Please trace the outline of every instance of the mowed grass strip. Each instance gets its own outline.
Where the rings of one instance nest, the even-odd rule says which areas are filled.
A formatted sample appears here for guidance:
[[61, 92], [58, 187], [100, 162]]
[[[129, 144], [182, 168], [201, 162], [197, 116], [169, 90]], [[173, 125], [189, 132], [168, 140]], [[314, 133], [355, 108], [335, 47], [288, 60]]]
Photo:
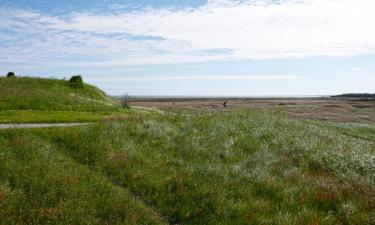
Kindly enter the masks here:
[[140, 115], [129, 118], [123, 122], [111, 122], [94, 126], [34, 131], [39, 136], [82, 164], [86, 165], [95, 173], [106, 174], [113, 183], [125, 187], [156, 209], [171, 223], [182, 224], [370, 224], [374, 221], [375, 213], [375, 160], [373, 143], [344, 135], [332, 129], [324, 128], [278, 115], [245, 112], [211, 114], [205, 113], [194, 115]]
[[54, 146], [37, 136], [24, 131], [14, 131], [0, 132], [0, 224], [118, 224], [165, 224], [160, 216], [133, 196], [125, 189], [115, 185], [105, 177], [99, 173], [94, 172], [57, 150]]
[[134, 110], [113, 111], [91, 112], [69, 111], [54, 111], [32, 110], [0, 110], [0, 123], [55, 123], [83, 122], [98, 122], [104, 120], [112, 120], [116, 118], [123, 117], [136, 113]]

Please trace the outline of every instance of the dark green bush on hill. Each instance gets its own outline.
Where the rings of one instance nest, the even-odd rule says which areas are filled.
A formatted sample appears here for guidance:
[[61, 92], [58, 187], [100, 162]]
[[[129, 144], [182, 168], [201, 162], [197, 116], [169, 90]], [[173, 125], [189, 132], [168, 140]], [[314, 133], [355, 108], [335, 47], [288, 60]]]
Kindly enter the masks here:
[[82, 88], [83, 86], [83, 80], [81, 76], [82, 75], [75, 75], [71, 77], [69, 81], [70, 86], [74, 88]]
[[8, 72], [7, 76], [8, 78], [11, 77], [15, 77], [15, 73], [13, 72]]

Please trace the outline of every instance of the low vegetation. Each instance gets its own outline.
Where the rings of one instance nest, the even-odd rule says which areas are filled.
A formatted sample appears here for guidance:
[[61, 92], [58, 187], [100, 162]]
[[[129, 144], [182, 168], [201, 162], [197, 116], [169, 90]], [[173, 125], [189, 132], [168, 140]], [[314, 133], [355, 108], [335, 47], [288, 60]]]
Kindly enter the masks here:
[[100, 123], [82, 127], [0, 131], [0, 216], [2, 224], [38, 224], [45, 223], [74, 224], [157, 224], [166, 222], [172, 224], [372, 224], [375, 220], [375, 146], [373, 141], [346, 134], [332, 127], [296, 120], [280, 114], [240, 111], [236, 112], [176, 114], [135, 114], [123, 121]]

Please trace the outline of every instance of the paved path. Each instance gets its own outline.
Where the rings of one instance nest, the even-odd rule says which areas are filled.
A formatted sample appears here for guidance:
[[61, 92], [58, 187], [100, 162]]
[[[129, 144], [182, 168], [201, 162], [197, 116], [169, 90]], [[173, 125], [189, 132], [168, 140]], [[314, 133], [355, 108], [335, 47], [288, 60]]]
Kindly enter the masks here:
[[17, 129], [23, 128], [21, 129], [30, 128], [36, 128], [55, 127], [69, 127], [74, 126], [87, 125], [91, 123], [36, 123], [34, 124], [0, 124], [0, 129], [8, 129], [19, 128]]

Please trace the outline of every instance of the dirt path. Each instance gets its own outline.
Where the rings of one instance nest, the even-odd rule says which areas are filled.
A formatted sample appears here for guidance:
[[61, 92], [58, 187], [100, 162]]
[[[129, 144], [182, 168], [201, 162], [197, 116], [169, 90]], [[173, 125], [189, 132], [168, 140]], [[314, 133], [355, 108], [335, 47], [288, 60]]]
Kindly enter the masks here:
[[69, 127], [74, 126], [87, 125], [91, 123], [36, 123], [34, 124], [0, 124], [0, 129], [13, 129], [17, 128], [17, 129], [36, 128], [55, 127]]

